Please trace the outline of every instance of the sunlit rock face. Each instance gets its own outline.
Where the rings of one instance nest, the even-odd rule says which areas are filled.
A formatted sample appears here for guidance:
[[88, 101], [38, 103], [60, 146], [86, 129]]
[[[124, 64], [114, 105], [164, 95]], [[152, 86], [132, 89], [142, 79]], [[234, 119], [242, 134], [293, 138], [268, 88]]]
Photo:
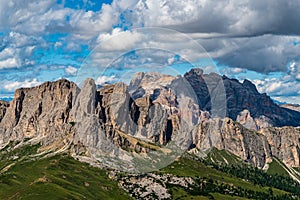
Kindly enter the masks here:
[[4, 116], [0, 124], [1, 129], [0, 138], [0, 143], [4, 143], [10, 140], [22, 140], [25, 138], [30, 138], [34, 137], [45, 138], [42, 143], [51, 143], [59, 138], [63, 138], [64, 136], [69, 134], [70, 127], [69, 120], [70, 122], [69, 115], [72, 108], [73, 95], [77, 88], [76, 84], [63, 79], [55, 82], [47, 82], [39, 86], [31, 88], [22, 88], [15, 91], [14, 99], [7, 108]]
[[280, 159], [282, 161], [289, 166], [294, 167], [299, 167], [300, 165], [300, 160], [299, 162], [300, 154], [300, 127], [291, 127], [288, 126], [284, 127], [271, 127], [260, 130], [260, 133], [266, 137], [270, 147], [273, 156]]

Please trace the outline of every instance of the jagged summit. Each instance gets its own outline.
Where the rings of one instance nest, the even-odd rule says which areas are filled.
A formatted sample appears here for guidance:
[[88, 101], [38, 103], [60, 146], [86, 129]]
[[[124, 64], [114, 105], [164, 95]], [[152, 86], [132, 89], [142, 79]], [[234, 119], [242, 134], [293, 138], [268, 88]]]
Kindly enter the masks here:
[[194, 68], [190, 70], [190, 71], [185, 73], [185, 76], [191, 75], [195, 75], [202, 76], [203, 74], [203, 70], [200, 68]]
[[255, 93], [259, 94], [257, 93], [259, 93], [256, 87], [252, 82], [247, 79], [245, 79], [242, 84], [245, 88], [248, 88]]
[[[267, 124], [273, 126], [300, 126], [300, 113], [290, 110], [281, 107], [274, 103], [270, 97], [265, 94], [261, 94], [257, 91], [256, 87], [252, 82], [247, 79], [242, 83], [235, 79], [231, 79], [226, 77], [214, 74], [208, 74], [196, 73], [195, 69], [190, 70], [192, 71], [186, 73], [184, 77], [188, 80], [198, 96], [200, 108], [204, 110], [210, 111], [211, 107], [211, 96], [207, 85], [213, 80], [218, 83], [222, 77], [223, 82], [226, 94], [226, 103], [227, 109], [226, 116], [234, 120], [245, 110], [248, 110], [253, 118], [255, 118], [257, 122], [257, 126], [262, 128]], [[264, 121], [261, 120], [264, 118]]]

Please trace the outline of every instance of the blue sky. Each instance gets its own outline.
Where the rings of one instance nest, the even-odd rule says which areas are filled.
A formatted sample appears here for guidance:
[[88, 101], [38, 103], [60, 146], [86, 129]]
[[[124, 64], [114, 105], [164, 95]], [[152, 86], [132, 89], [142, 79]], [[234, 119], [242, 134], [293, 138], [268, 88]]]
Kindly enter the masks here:
[[[192, 66], [200, 66], [208, 70], [212, 70], [232, 78], [252, 80], [257, 86], [260, 92], [266, 92], [276, 100], [294, 103], [300, 103], [300, 24], [299, 20], [300, 15], [297, 9], [300, 5], [299, 1], [293, 0], [288, 4], [283, 0], [276, 3], [269, 1], [262, 2], [258, 0], [240, 2], [236, 0], [231, 0], [226, 3], [218, 1], [187, 0], [182, 2], [167, 0], [116, 0], [112, 1], [80, 0], [13, 0], [9, 1], [0, 0], [0, 97], [12, 96], [15, 89], [19, 87], [30, 87], [40, 84], [45, 81], [52, 81], [63, 77], [78, 82], [78, 72], [82, 78], [88, 62], [103, 68], [119, 62], [118, 66], [124, 73], [138, 71], [145, 69], [150, 69], [182, 74]], [[155, 41], [144, 32], [135, 29], [153, 27], [173, 30], [180, 32], [174, 37], [164, 37], [164, 29], [156, 36]], [[113, 70], [99, 71], [93, 73], [94, 78], [100, 81], [115, 81], [118, 77]], [[133, 53], [127, 53], [138, 48], [149, 48], [149, 46], [159, 49], [155, 51], [139, 50]], [[203, 48], [191, 48], [196, 40]], [[192, 65], [182, 62], [187, 58]], [[119, 61], [113, 61], [121, 55]], [[188, 38], [187, 42], [182, 42]], [[133, 71], [132, 66], [136, 67]]]
[[61, 4], [65, 7], [68, 8], [80, 10], [81, 9], [87, 11], [92, 11], [96, 12], [101, 10], [102, 6], [102, 4], [109, 4], [113, 1], [112, 0], [108, 0], [94, 1], [74, 0], [57, 0], [57, 4]]

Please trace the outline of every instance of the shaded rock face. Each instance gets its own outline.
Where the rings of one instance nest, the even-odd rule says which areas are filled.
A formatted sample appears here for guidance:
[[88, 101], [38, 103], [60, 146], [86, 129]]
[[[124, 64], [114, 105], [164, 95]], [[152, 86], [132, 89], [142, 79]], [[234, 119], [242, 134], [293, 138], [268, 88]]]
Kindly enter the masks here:
[[259, 126], [263, 127], [271, 125], [274, 126], [300, 126], [300, 113], [295, 111], [280, 107], [271, 100], [270, 97], [265, 94], [260, 94], [257, 90], [254, 84], [247, 80], [242, 83], [235, 79], [230, 79], [225, 76], [221, 77], [221, 76], [215, 74], [211, 74], [207, 75], [200, 72], [199, 73], [199, 69], [193, 69], [184, 75], [194, 89], [199, 99], [199, 105], [203, 110], [210, 111], [212, 103], [211, 96], [218, 96], [213, 94], [209, 94], [209, 90], [206, 86], [212, 82], [220, 83], [220, 76], [225, 87], [226, 95], [226, 103], [227, 107], [226, 116], [234, 120], [245, 110], [248, 110], [253, 118], [253, 119], [258, 121]]
[[195, 68], [188, 72], [184, 76], [185, 80], [187, 81], [193, 90], [197, 97], [198, 103], [200, 110], [207, 111], [214, 117], [220, 117], [222, 118], [226, 116], [227, 109], [226, 100], [226, 92], [223, 83], [222, 77], [215, 73], [203, 74], [203, 70]]
[[9, 103], [5, 101], [0, 100], [0, 122], [1, 122], [5, 114], [8, 107], [9, 107]]
[[69, 121], [69, 113], [72, 108], [73, 92], [77, 87], [75, 84], [66, 80], [61, 80], [54, 82], [47, 82], [39, 86], [32, 88], [22, 88], [16, 90], [13, 100], [7, 108], [4, 116], [0, 124], [0, 143], [4, 143], [10, 140], [21, 140], [25, 138], [40, 137], [45, 137], [44, 143], [49, 143], [49, 144], [61, 136], [69, 133], [70, 126]]

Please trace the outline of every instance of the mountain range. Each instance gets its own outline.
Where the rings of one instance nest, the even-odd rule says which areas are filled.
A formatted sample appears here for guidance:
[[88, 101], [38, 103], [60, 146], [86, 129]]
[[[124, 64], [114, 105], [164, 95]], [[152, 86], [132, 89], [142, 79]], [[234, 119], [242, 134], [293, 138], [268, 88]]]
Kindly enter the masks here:
[[[217, 152], [222, 151], [241, 162], [253, 167], [267, 171], [276, 161], [295, 183], [300, 183], [300, 175], [298, 171], [300, 164], [300, 112], [287, 106], [279, 106], [266, 94], [260, 94], [253, 83], [248, 80], [243, 82], [213, 73], [206, 74], [200, 69], [193, 69], [182, 76], [173, 76], [152, 72], [142, 72], [135, 74], [128, 86], [121, 82], [102, 86], [98, 88], [93, 79], [86, 79], [81, 89], [74, 83], [64, 79], [53, 82], [47, 82], [37, 87], [16, 89], [12, 102], [0, 101], [0, 146], [3, 151], [11, 144], [15, 144], [14, 149], [30, 145], [39, 145], [36, 156], [51, 157], [65, 153], [77, 160], [104, 169], [111, 169], [128, 173], [146, 173], [166, 167], [188, 152], [189, 156], [193, 155], [200, 159]], [[189, 185], [193, 185], [193, 180], [186, 178], [175, 180], [168, 178]], [[144, 192], [134, 193], [136, 198], [143, 198]], [[9, 171], [11, 163], [3, 166], [2, 171]], [[161, 194], [156, 193], [160, 199], [172, 197]], [[128, 192], [128, 187], [122, 178], [122, 186]], [[228, 157], [222, 157], [223, 161], [228, 164]], [[147, 180], [156, 179], [150, 176]]]

